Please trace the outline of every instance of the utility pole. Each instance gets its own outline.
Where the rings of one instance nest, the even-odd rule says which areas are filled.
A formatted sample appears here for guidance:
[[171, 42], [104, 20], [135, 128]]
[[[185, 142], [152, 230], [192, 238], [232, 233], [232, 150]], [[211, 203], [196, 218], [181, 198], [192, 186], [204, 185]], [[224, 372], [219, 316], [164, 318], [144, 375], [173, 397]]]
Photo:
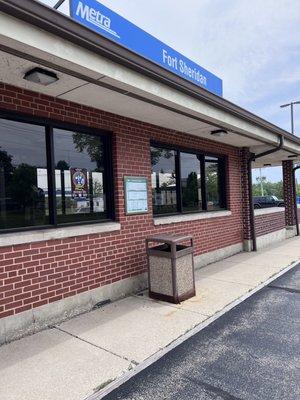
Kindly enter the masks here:
[[291, 133], [294, 134], [294, 105], [296, 104], [300, 104], [300, 101], [295, 101], [293, 102], [281, 105], [280, 107], [282, 108], [289, 107], [291, 108]]

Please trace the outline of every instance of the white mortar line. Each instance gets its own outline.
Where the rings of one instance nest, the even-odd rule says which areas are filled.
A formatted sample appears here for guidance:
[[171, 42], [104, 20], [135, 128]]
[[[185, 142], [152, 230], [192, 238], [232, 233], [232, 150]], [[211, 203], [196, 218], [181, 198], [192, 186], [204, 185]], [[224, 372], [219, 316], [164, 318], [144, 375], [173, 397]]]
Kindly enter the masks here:
[[166, 354], [174, 349], [194, 335], [198, 333], [212, 323], [232, 309], [268, 285], [273, 281], [299, 264], [300, 259], [280, 271], [269, 278], [264, 282], [232, 302], [226, 306], [220, 311], [216, 313], [187, 332], [173, 341], [164, 348], [155, 353], [142, 362], [129, 372], [121, 376], [116, 378], [113, 382], [103, 389], [87, 397], [85, 400], [100, 400], [117, 388], [154, 363], [164, 356]]

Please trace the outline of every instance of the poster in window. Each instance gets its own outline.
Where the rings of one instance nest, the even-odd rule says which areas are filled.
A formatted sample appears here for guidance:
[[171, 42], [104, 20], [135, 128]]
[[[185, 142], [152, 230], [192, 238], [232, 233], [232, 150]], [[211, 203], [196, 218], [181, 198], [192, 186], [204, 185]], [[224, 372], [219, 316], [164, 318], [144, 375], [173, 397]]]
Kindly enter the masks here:
[[147, 182], [147, 178], [143, 177], [125, 177], [124, 183], [125, 189], [125, 197], [126, 213], [127, 215], [134, 214], [142, 214], [148, 212], [148, 201]]
[[87, 171], [86, 169], [78, 168], [71, 168], [70, 170], [71, 178], [71, 182], [72, 198], [86, 198], [88, 195], [88, 182]]

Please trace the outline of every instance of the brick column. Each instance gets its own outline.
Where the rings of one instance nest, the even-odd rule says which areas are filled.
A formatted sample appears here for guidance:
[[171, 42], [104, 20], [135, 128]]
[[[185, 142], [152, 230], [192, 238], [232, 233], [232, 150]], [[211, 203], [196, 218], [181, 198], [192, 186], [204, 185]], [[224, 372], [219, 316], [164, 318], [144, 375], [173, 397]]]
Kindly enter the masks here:
[[294, 211], [294, 202], [295, 194], [293, 188], [293, 162], [292, 160], [282, 161], [283, 177], [283, 192], [285, 207], [285, 212], [286, 226], [292, 226], [295, 224]]
[[[250, 212], [249, 194], [248, 181], [248, 160], [250, 156], [249, 148], [244, 148], [240, 150], [241, 170], [241, 178], [242, 200], [243, 226], [243, 239], [245, 243], [251, 240], [251, 235]], [[250, 246], [245, 246], [245, 251], [248, 247]]]

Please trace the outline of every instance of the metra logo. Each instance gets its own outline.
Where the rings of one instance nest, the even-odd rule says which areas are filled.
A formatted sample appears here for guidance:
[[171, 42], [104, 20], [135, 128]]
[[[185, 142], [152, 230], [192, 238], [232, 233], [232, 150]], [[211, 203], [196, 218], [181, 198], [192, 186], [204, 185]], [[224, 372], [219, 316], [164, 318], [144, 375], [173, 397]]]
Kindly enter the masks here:
[[93, 8], [83, 4], [82, 2], [79, 2], [78, 5], [76, 12], [76, 15], [79, 16], [92, 24], [104, 30], [114, 36], [118, 38], [120, 38], [120, 37], [116, 32], [111, 29], [111, 19]]

